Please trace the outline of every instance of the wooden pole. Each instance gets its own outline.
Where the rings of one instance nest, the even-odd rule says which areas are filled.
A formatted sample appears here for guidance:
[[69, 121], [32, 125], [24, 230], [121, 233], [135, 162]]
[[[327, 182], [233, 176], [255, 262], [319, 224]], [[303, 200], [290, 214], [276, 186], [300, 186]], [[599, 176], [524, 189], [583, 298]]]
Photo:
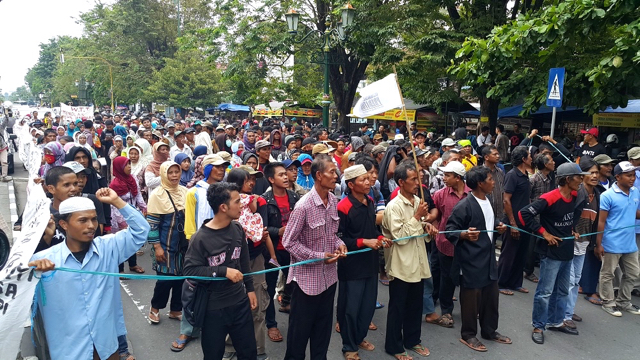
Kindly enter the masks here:
[[[396, 83], [402, 102], [402, 111], [404, 115], [406, 124], [410, 125], [402, 92], [401, 88], [399, 84], [397, 73], [395, 65], [393, 65], [393, 70], [396, 77]], [[420, 167], [417, 160], [416, 151], [413, 141], [413, 138], [411, 130], [409, 125], [408, 130], [409, 138], [411, 145], [413, 149], [412, 154], [413, 154], [414, 162], [416, 169], [416, 173]], [[424, 198], [424, 192], [421, 179], [420, 181], [420, 175], [418, 172], [418, 176], [420, 183], [419, 190], [420, 188], [421, 202]]]

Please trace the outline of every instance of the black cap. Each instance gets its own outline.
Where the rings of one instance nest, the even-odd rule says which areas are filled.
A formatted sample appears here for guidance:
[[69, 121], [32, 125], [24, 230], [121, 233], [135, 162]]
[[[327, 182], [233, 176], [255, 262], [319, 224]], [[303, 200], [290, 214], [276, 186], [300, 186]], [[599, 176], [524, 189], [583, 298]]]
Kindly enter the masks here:
[[302, 146], [306, 146], [307, 145], [312, 144], [312, 145], [317, 143], [317, 141], [311, 137], [308, 137], [304, 139], [302, 143]]

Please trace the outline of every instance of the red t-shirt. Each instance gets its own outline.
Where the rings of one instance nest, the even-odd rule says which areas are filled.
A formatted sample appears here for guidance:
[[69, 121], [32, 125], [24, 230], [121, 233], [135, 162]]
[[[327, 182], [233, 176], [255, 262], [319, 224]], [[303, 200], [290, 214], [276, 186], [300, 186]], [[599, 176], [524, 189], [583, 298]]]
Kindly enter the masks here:
[[[279, 209], [281, 213], [282, 227], [285, 227], [287, 224], [290, 216], [289, 203], [288, 195], [286, 194], [283, 196], [274, 196]], [[285, 250], [282, 244], [281, 238], [277, 245], [277, 250]]]

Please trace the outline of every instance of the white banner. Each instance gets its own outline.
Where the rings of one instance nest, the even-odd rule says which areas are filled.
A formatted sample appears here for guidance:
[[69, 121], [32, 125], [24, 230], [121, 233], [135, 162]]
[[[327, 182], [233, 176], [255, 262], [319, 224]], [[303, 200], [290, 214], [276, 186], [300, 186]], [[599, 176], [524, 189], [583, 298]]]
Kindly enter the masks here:
[[94, 108], [93, 106], [88, 107], [86, 106], [71, 106], [60, 103], [60, 114], [63, 118], [66, 123], [73, 121], [77, 119], [82, 119], [83, 117], [89, 120], [93, 120]]
[[365, 87], [359, 91], [360, 98], [353, 109], [353, 116], [363, 118], [382, 113], [389, 110], [397, 108], [402, 108], [403, 104], [395, 74], [390, 75]]
[[0, 272], [0, 347], [2, 351], [0, 358], [5, 359], [14, 359], [19, 351], [20, 344], [25, 324], [30, 319], [31, 305], [34, 295], [34, 291], [38, 281], [34, 276], [35, 271], [29, 269], [28, 264], [42, 236], [50, 218], [50, 201], [45, 195], [43, 188], [30, 180], [27, 189], [28, 199], [23, 216], [23, 229], [19, 238], [13, 245], [6, 265]]

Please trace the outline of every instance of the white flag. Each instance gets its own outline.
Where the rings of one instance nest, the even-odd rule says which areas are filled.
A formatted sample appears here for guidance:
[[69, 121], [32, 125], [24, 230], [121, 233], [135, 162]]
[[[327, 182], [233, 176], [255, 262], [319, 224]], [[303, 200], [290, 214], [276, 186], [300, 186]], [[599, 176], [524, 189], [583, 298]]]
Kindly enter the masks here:
[[397, 108], [402, 108], [403, 103], [396, 80], [395, 74], [391, 74], [386, 77], [367, 86], [360, 91], [361, 97], [353, 108], [353, 115], [357, 117], [364, 118]]

